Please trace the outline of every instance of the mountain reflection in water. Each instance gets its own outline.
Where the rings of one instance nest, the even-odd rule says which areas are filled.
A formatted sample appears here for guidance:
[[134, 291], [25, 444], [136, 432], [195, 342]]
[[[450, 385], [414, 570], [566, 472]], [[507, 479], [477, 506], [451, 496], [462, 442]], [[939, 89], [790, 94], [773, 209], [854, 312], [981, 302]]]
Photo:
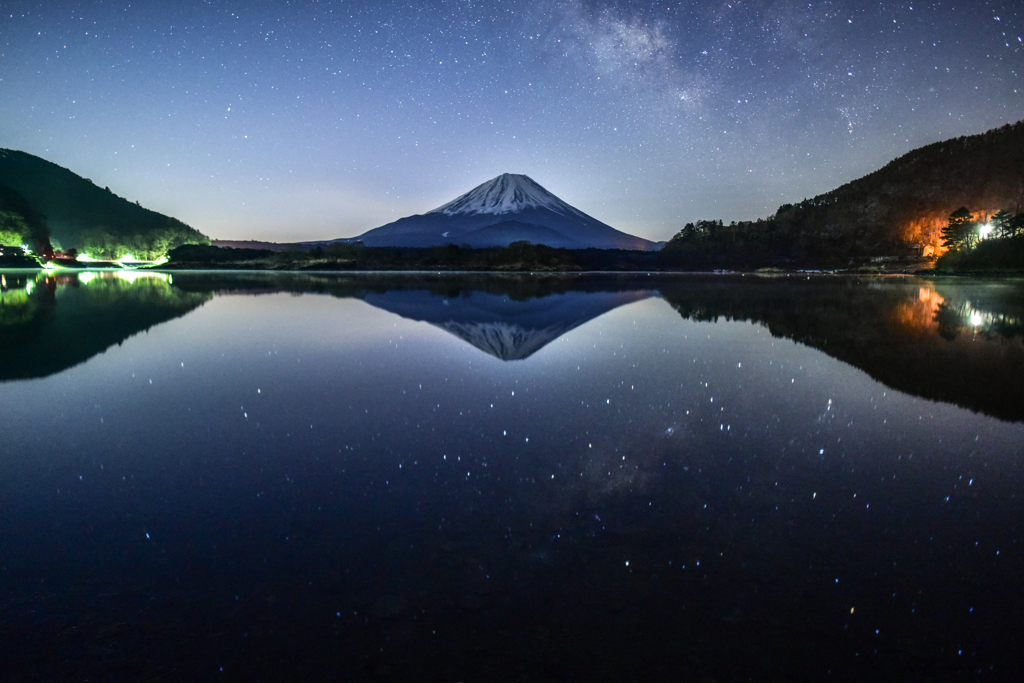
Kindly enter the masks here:
[[483, 292], [467, 292], [457, 297], [448, 298], [421, 291], [394, 291], [367, 294], [364, 299], [367, 303], [409, 319], [427, 322], [448, 332], [490, 355], [505, 361], [526, 359], [551, 342], [573, 329], [617, 307], [647, 298], [654, 293], [640, 289], [614, 292], [583, 292], [573, 291], [520, 301], [512, 299], [506, 295]]
[[549, 276], [232, 273], [26, 275], [0, 271], [0, 348], [8, 380], [0, 390], [0, 680], [475, 680], [754, 681], [784, 671], [787, 680], [1018, 680], [1019, 651], [1023, 427], [1020, 420], [1022, 286], [1017, 283], [818, 276], [571, 275]]
[[151, 326], [185, 315], [217, 294], [316, 293], [355, 298], [408, 319], [427, 322], [504, 361], [527, 359], [563, 334], [619, 306], [659, 294], [685, 318], [697, 321], [746, 320], [765, 326], [774, 334], [818, 349], [860, 369], [889, 387], [926, 399], [950, 403], [1012, 422], [1024, 419], [1024, 287], [1014, 282], [813, 276], [604, 276], [434, 275], [251, 273], [177, 273], [172, 277], [154, 273], [105, 273], [47, 275], [5, 274], [0, 296], [0, 345], [6, 361], [0, 368], [0, 381], [45, 376], [67, 369]]

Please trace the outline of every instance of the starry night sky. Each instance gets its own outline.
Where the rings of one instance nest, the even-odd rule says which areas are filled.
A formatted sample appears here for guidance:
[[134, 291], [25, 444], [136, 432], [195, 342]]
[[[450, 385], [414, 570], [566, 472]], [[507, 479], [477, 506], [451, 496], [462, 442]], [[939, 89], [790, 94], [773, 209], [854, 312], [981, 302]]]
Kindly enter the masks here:
[[1017, 0], [922, 2], [789, 0], [660, 2], [445, 1], [393, 2], [179, 0], [173, 3], [5, 1], [0, 12], [0, 145], [42, 156], [151, 209], [174, 215], [214, 238], [288, 241], [352, 236], [400, 217], [428, 211], [502, 172], [525, 173], [567, 202], [621, 230], [656, 240], [667, 239], [687, 222], [701, 218], [752, 219], [866, 174], [905, 152], [933, 141], [979, 132], [1024, 118], [1024, 6]]

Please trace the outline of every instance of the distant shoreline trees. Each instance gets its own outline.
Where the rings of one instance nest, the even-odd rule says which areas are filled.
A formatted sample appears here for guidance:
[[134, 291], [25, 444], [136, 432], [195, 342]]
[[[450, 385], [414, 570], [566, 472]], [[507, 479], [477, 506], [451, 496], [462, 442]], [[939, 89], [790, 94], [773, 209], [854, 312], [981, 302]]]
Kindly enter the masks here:
[[[659, 263], [662, 267], [700, 270], [715, 269], [754, 269], [768, 266], [787, 268], [849, 268], [860, 262], [866, 266], [880, 257], [891, 260], [902, 258], [916, 260], [922, 256], [923, 246], [891, 241], [861, 240], [859, 234], [836, 226], [822, 225], [808, 216], [821, 204], [806, 200], [797, 205], [784, 204], [770, 217], [756, 221], [725, 224], [720, 220], [701, 220], [687, 224], [669, 240], [660, 254]], [[962, 206], [947, 217], [947, 225], [941, 229], [941, 245], [954, 255], [944, 259], [946, 265], [982, 246], [986, 255], [1008, 247], [1009, 242], [1024, 241], [1024, 213], [1002, 209], [984, 221], [985, 213], [974, 213]], [[1006, 254], [997, 257], [1001, 268], [1022, 269], [1024, 264], [1016, 265], [1017, 259]]]
[[505, 247], [472, 247], [452, 244], [435, 247], [367, 247], [360, 244], [336, 243], [305, 250], [274, 251], [262, 249], [241, 249], [192, 244], [177, 247], [169, 252], [169, 262], [160, 268], [204, 269], [215, 268], [240, 269], [332, 271], [399, 270], [550, 272], [616, 271], [648, 271], [658, 269], [658, 252], [631, 250], [591, 249], [571, 250], [520, 241]]

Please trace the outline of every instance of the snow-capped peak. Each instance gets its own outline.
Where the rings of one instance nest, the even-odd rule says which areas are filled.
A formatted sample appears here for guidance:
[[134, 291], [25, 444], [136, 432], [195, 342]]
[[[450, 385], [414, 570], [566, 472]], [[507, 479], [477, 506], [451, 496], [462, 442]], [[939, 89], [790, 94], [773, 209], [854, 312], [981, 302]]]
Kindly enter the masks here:
[[444, 205], [427, 213], [442, 213], [447, 215], [466, 214], [502, 214], [517, 213], [528, 208], [543, 208], [565, 215], [582, 215], [580, 211], [564, 202], [541, 186], [526, 175], [505, 173], [480, 185], [469, 192]]

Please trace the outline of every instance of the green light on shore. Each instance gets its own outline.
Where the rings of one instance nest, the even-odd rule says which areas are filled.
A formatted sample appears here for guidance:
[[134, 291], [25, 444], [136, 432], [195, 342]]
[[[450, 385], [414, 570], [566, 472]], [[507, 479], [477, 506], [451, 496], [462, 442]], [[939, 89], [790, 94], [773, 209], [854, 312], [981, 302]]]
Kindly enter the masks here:
[[143, 266], [158, 266], [168, 262], [169, 258], [166, 253], [162, 254], [157, 260], [146, 260], [140, 259], [131, 254], [126, 254], [115, 260], [104, 258], [98, 258], [87, 253], [80, 253], [73, 259], [81, 264], [102, 263], [115, 263], [123, 267], [129, 268]]
[[134, 268], [142, 266], [157, 266], [167, 262], [168, 258], [165, 254], [156, 260], [143, 260], [138, 258], [131, 254], [126, 254], [115, 261], [124, 268]]

